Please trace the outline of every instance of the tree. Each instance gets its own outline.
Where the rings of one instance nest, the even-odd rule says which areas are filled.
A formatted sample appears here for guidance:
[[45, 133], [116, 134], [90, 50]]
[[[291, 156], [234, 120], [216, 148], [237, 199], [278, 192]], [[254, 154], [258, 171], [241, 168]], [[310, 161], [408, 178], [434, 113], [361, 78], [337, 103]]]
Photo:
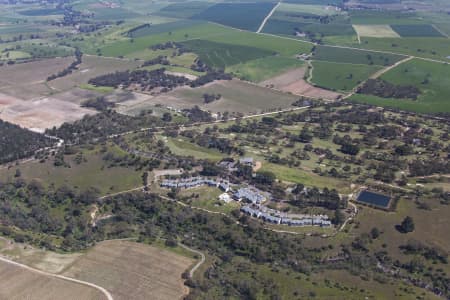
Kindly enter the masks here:
[[413, 220], [410, 216], [406, 216], [402, 222], [399, 227], [400, 231], [400, 232], [404, 233], [408, 233], [414, 231], [415, 227]]

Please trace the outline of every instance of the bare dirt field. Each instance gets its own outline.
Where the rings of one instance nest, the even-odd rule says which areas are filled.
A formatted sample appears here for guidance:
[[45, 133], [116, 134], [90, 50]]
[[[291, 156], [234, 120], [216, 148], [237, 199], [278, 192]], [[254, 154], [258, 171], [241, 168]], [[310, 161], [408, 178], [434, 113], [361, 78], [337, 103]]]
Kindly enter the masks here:
[[181, 275], [189, 266], [193, 264], [193, 260], [158, 248], [142, 244], [126, 241], [106, 241], [98, 244], [75, 262], [63, 275], [74, 278], [94, 283], [107, 289], [113, 296], [114, 300], [129, 299], [180, 299], [186, 294], [187, 290], [182, 281]]
[[35, 98], [44, 95], [48, 95], [53, 91], [44, 84], [47, 77], [60, 71], [67, 67], [73, 61], [73, 57], [68, 57], [66, 58], [61, 58], [47, 59], [26, 63], [10, 65], [7, 65], [0, 68], [0, 92], [26, 100]]
[[42, 132], [47, 128], [60, 125], [65, 122], [72, 122], [82, 118], [85, 114], [94, 114], [95, 112], [86, 108], [82, 108], [76, 104], [59, 100], [54, 98], [42, 98], [26, 101], [6, 95], [0, 94], [0, 118], [4, 120], [35, 131]]
[[[184, 87], [178, 88], [168, 93], [161, 94], [157, 96], [150, 96], [146, 99], [129, 104], [127, 103], [121, 103], [121, 105], [128, 106], [121, 111], [128, 112], [136, 112], [140, 110], [149, 109], [155, 105], [170, 106], [179, 109], [191, 108], [196, 105], [205, 110], [213, 112], [240, 112], [245, 114], [252, 113], [260, 113], [265, 111], [291, 107], [291, 104], [298, 98], [295, 96], [269, 89], [253, 84], [237, 80], [229, 81], [216, 81], [201, 87], [196, 88]], [[207, 104], [204, 103], [203, 96], [205, 93], [210, 94], [221, 94], [220, 99]]]
[[32, 300], [51, 300], [55, 299], [76, 300], [95, 300], [106, 299], [102, 292], [92, 287], [86, 286], [76, 283], [48, 276], [10, 264], [6, 262], [0, 261], [0, 299], [15, 300], [23, 299]]
[[314, 98], [320, 98], [324, 99], [333, 100], [337, 99], [341, 94], [335, 92], [312, 86], [304, 80], [305, 68], [298, 68], [287, 72], [270, 79], [264, 81], [259, 84], [262, 86], [269, 87], [280, 90], [284, 92], [288, 92], [297, 95], [309, 97]]

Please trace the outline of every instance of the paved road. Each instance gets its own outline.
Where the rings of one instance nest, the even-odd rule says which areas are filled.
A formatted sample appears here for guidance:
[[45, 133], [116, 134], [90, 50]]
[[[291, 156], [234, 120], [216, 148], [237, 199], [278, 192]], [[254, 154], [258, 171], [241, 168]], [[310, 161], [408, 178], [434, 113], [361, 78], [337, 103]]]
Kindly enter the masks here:
[[113, 298], [111, 294], [104, 288], [95, 284], [88, 282], [79, 280], [61, 275], [49, 273], [38, 269], [33, 268], [28, 266], [8, 259], [0, 256], [0, 261], [2, 261], [19, 267], [39, 274], [47, 276], [64, 280], [91, 287], [92, 287], [102, 292], [108, 300], [113, 300]]

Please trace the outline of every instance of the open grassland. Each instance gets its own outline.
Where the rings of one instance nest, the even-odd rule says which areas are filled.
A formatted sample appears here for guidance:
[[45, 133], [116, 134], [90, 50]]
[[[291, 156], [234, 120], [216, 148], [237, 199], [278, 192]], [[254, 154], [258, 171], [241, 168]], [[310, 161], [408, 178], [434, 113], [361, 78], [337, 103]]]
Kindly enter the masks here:
[[323, 177], [311, 172], [312, 171], [307, 171], [297, 168], [289, 168], [289, 167], [276, 164], [268, 163], [263, 163], [263, 166], [261, 170], [270, 171], [276, 175], [277, 179], [288, 182], [295, 183], [300, 183], [306, 186], [315, 186], [319, 188], [324, 188], [335, 189], [342, 193], [349, 192], [350, 186], [346, 184], [341, 180], [329, 177]]
[[215, 161], [221, 160], [225, 155], [215, 150], [211, 149], [204, 148], [185, 140], [181, 138], [174, 138], [160, 137], [166, 144], [167, 147], [176, 155], [187, 156], [191, 156], [198, 159], [207, 159]]
[[312, 59], [317, 60], [344, 63], [360, 64], [375, 65], [384, 66], [391, 65], [400, 60], [404, 58], [404, 57], [400, 55], [380, 53], [368, 51], [362, 51], [353, 49], [339, 48], [330, 47], [324, 46], [317, 46]]
[[6, 262], [0, 261], [0, 282], [1, 298], [11, 300], [27, 299], [30, 300], [49, 300], [56, 299], [79, 300], [93, 300], [106, 299], [105, 295], [100, 291], [94, 288], [61, 279], [50, 277]]
[[126, 299], [178, 299], [186, 295], [187, 290], [184, 286], [180, 275], [194, 262], [193, 259], [175, 254], [171, 252], [159, 248], [127, 241], [106, 241], [98, 244], [84, 255], [75, 261], [68, 270], [64, 272], [64, 275], [97, 284], [107, 289], [113, 296], [115, 300]]
[[269, 2], [263, 3], [219, 3], [207, 8], [207, 9], [194, 16], [194, 18], [214, 22], [236, 28], [253, 31], [257, 31], [260, 24], [273, 8], [275, 4]]
[[381, 69], [379, 66], [365, 65], [347, 64], [323, 61], [312, 61], [312, 77], [311, 81], [317, 86], [328, 89], [342, 91], [349, 91], [351, 90], [360, 83], [369, 78], [372, 74]]
[[236, 76], [243, 80], [255, 82], [259, 82], [273, 77], [291, 69], [297, 68], [303, 66], [304, 62], [300, 60], [292, 58], [288, 58], [275, 56], [271, 56], [258, 59], [247, 61], [249, 62], [242, 63], [226, 68], [226, 71], [232, 73]]
[[442, 37], [442, 34], [438, 31], [432, 26], [427, 24], [419, 24], [415, 25], [391, 25], [392, 29], [396, 32], [402, 37]]
[[406, 110], [424, 113], [429, 113], [450, 112], [450, 79], [448, 75], [450, 71], [450, 66], [446, 64], [425, 61], [417, 59], [414, 59], [403, 64], [398, 67], [391, 70], [381, 76], [381, 78], [394, 84], [401, 85], [413, 85], [420, 89], [421, 93], [416, 101], [396, 99], [386, 99], [373, 96], [359, 95], [355, 95], [351, 98], [358, 102], [363, 102], [375, 105], [382, 106], [394, 107]]
[[190, 41], [183, 42], [187, 49], [197, 54], [201, 60], [211, 67], [225, 69], [226, 67], [241, 63], [258, 58], [272, 55], [273, 53], [268, 50], [245, 46], [228, 44], [214, 42], [203, 40], [192, 40]]
[[[141, 177], [142, 173], [126, 167], [108, 167], [108, 163], [102, 160], [103, 154], [99, 152], [99, 149], [92, 150], [80, 150], [85, 160], [79, 164], [74, 162], [75, 155], [66, 155], [64, 159], [70, 166], [70, 168], [62, 166], [56, 167], [52, 158], [42, 163], [35, 161], [25, 163], [9, 169], [0, 169], [0, 181], [9, 181], [14, 180], [15, 169], [20, 169], [23, 179], [28, 181], [35, 180], [42, 182], [46, 186], [53, 184], [58, 187], [64, 185], [72, 186], [80, 190], [84, 190], [90, 187], [97, 188], [102, 195], [134, 188], [141, 186]], [[120, 156], [125, 154], [115, 147], [110, 149], [112, 152], [116, 152]]]
[[400, 37], [401, 36], [390, 27], [392, 26], [386, 25], [353, 25], [353, 27], [360, 37], [368, 37], [383, 38], [387, 37], [389, 38], [396, 37]]

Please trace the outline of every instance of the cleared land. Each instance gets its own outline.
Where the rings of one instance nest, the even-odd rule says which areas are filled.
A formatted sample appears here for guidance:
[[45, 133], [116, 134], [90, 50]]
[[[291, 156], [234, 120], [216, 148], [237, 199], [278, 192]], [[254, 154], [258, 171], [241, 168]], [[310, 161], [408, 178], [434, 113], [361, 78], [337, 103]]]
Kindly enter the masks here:
[[[291, 107], [291, 105], [297, 98], [297, 97], [272, 90], [256, 85], [236, 80], [229, 81], [216, 81], [207, 85], [198, 88], [182, 87], [168, 93], [149, 98], [142, 101], [137, 101], [131, 105], [124, 103], [127, 107], [124, 111], [136, 111], [150, 108], [155, 105], [170, 106], [179, 109], [191, 108], [196, 105], [203, 109], [213, 112], [225, 112], [258, 113], [269, 110]], [[204, 103], [203, 96], [205, 93], [212, 94], [221, 94], [221, 99], [207, 104]]]
[[260, 82], [285, 72], [286, 71], [295, 68], [301, 67], [305, 63], [302, 61], [297, 59], [291, 58], [287, 58], [275, 56], [268, 57], [252, 60], [245, 63], [238, 64], [230, 67], [226, 69], [226, 72], [230, 72], [241, 79], [250, 81], [255, 82]]
[[42, 98], [26, 101], [6, 95], [0, 94], [0, 118], [4, 120], [38, 132], [42, 132], [47, 128], [51, 128], [54, 126], [59, 126], [66, 122], [72, 122], [82, 118], [85, 114], [94, 114], [95, 112], [72, 103], [63, 101], [53, 98]]
[[68, 57], [66, 58], [58, 58], [41, 60], [25, 63], [10, 65], [6, 65], [0, 68], [0, 92], [3, 93], [26, 100], [45, 95], [48, 95], [53, 91], [45, 85], [45, 81], [48, 76], [60, 72], [73, 62], [73, 57]]
[[106, 299], [103, 293], [96, 289], [79, 284], [37, 273], [6, 262], [0, 261], [0, 298], [4, 299], [13, 300], [25, 299], [32, 300], [51, 300], [56, 299], [79, 300], [91, 300]]
[[399, 37], [401, 36], [390, 27], [392, 26], [386, 25], [353, 25], [353, 27], [358, 34], [359, 36], [366, 37], [383, 38], [388, 37]]
[[126, 299], [178, 299], [185, 295], [187, 291], [181, 278], [181, 274], [194, 262], [192, 259], [164, 250], [146, 245], [125, 241], [106, 241], [98, 244], [77, 260], [68, 270], [64, 272], [65, 276], [71, 277], [90, 282], [100, 285], [110, 291], [115, 300]]
[[338, 98], [341, 94], [323, 89], [315, 87], [310, 84], [304, 80], [305, 68], [298, 68], [264, 81], [260, 83], [260, 85], [274, 88], [282, 91], [291, 93], [297, 95], [299, 95], [316, 98], [320, 98], [334, 100]]

